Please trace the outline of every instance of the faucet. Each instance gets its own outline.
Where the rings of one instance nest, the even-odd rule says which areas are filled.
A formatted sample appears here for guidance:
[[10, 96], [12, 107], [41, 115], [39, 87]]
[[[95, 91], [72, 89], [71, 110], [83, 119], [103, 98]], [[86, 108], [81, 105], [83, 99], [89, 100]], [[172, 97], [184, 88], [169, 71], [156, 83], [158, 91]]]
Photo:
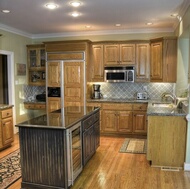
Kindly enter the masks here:
[[161, 95], [162, 100], [163, 98], [170, 97], [175, 105], [177, 105], [177, 96], [174, 94], [168, 93], [166, 92]]

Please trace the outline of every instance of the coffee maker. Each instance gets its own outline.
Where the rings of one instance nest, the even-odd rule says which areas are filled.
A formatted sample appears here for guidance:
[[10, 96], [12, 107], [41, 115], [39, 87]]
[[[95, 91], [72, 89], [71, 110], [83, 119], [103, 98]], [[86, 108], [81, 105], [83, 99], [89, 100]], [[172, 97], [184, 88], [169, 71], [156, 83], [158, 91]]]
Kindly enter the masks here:
[[103, 96], [102, 95], [100, 91], [100, 85], [98, 84], [93, 84], [93, 89], [92, 98], [95, 99], [99, 99]]

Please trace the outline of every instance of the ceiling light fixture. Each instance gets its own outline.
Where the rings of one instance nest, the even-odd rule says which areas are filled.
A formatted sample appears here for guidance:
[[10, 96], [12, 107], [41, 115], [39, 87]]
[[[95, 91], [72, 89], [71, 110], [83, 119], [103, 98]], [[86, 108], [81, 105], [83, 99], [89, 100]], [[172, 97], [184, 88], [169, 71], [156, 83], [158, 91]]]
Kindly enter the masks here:
[[172, 16], [170, 17], [175, 17], [175, 18], [179, 16], [177, 15], [179, 14], [175, 13], [170, 15]]
[[74, 12], [70, 14], [74, 17], [77, 17], [81, 14], [77, 12]]
[[148, 22], [148, 23], [145, 24], [147, 25], [153, 25], [153, 23], [152, 22]]
[[115, 24], [116, 27], [121, 27], [121, 24]]
[[74, 7], [79, 7], [82, 3], [79, 1], [73, 1], [69, 3], [71, 4], [70, 5]]
[[10, 13], [10, 10], [2, 10], [3, 13]]
[[89, 25], [85, 26], [85, 28], [92, 28], [90, 27], [92, 26]]
[[59, 6], [53, 3], [50, 3], [45, 5], [46, 7], [47, 8], [52, 10], [58, 7]]

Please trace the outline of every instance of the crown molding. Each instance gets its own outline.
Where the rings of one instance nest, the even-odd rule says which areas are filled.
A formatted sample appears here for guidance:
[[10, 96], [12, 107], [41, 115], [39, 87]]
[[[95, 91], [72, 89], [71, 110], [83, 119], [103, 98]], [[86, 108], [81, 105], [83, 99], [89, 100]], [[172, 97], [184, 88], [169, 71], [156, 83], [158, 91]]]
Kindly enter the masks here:
[[30, 38], [32, 38], [32, 34], [22, 31], [12, 27], [2, 24], [0, 24], [0, 29], [5, 31], [19, 35]]

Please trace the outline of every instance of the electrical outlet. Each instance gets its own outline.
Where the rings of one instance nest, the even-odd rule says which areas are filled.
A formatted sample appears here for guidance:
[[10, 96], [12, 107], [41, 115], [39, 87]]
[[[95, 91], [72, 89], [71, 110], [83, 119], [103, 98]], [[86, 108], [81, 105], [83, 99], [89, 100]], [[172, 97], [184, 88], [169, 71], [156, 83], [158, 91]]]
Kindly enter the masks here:
[[143, 90], [146, 91], [147, 91], [147, 86], [143, 86]]

